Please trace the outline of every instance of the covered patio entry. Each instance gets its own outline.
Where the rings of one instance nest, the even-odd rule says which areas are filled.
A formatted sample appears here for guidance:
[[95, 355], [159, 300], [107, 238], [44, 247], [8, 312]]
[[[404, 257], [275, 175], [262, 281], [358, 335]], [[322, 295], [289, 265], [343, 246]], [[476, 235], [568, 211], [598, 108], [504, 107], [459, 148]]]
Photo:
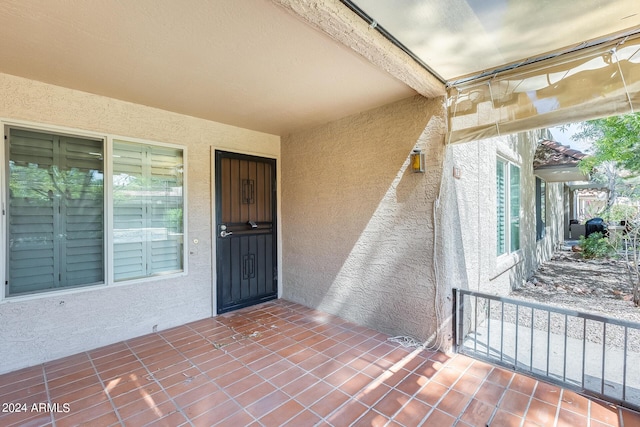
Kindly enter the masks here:
[[640, 415], [573, 392], [460, 355], [451, 357], [437, 352], [403, 347], [389, 340], [388, 336], [316, 310], [282, 300], [278, 300], [126, 341], [0, 376], [0, 401], [4, 403], [0, 421], [3, 426], [70, 426], [75, 425], [108, 426], [282, 426], [460, 426], [631, 426], [640, 424]]

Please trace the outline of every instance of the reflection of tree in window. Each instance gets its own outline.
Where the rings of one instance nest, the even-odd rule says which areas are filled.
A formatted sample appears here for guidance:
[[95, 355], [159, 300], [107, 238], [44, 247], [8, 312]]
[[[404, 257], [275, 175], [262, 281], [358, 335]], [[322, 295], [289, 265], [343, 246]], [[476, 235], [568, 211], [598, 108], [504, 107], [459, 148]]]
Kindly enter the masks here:
[[9, 133], [9, 294], [13, 295], [56, 288], [104, 282], [103, 232], [104, 228], [103, 213], [103, 168], [102, 141], [20, 130], [12, 128]]
[[114, 191], [114, 276], [116, 280], [124, 280], [183, 270], [183, 245], [182, 150], [171, 148], [118, 141], [114, 141], [114, 173], [113, 177]]

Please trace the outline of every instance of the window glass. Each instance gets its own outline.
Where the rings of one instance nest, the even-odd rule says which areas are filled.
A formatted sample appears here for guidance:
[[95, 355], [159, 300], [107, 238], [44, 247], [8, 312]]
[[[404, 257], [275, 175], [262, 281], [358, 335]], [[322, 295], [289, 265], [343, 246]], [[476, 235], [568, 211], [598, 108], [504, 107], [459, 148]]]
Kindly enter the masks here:
[[183, 271], [183, 152], [179, 149], [118, 141], [114, 141], [113, 154], [114, 268], [114, 277], [115, 281], [151, 276], [159, 274]]
[[546, 230], [545, 226], [546, 218], [546, 185], [545, 181], [541, 180], [540, 178], [536, 178], [536, 236], [537, 240], [541, 240], [545, 235]]
[[[105, 212], [111, 212], [105, 205], [104, 166], [104, 140], [11, 128], [7, 128], [6, 160], [7, 196], [7, 276], [4, 295], [12, 296], [105, 283], [105, 265], [113, 265], [114, 280], [120, 281], [183, 271], [183, 209], [183, 150], [178, 148], [114, 140], [113, 149], [112, 174], [108, 179], [112, 180], [113, 235], [105, 236]], [[107, 264], [106, 240], [113, 242], [113, 256]]]
[[497, 224], [497, 256], [510, 252], [517, 251], [520, 247], [520, 167], [501, 159], [497, 159], [496, 168], [496, 191], [497, 209], [496, 214]]
[[8, 150], [8, 238], [8, 296], [104, 282], [104, 204], [103, 141], [15, 129], [9, 129]]
[[497, 191], [497, 255], [505, 254], [506, 250], [506, 187], [505, 183], [506, 175], [506, 162], [499, 159], [497, 161], [496, 185]]
[[510, 249], [512, 252], [518, 250], [520, 247], [520, 170], [518, 166], [510, 164], [510, 173], [509, 180], [510, 184], [509, 191], [510, 215]]

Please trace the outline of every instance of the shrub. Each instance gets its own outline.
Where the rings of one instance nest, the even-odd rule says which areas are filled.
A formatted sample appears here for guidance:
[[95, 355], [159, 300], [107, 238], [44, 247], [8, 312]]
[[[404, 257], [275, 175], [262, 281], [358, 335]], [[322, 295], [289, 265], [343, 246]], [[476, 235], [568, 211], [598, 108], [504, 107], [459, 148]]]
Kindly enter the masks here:
[[638, 208], [634, 206], [625, 205], [621, 204], [617, 204], [612, 206], [609, 210], [603, 213], [602, 218], [607, 222], [614, 223], [618, 223], [623, 220], [630, 221], [634, 219], [638, 216]]
[[587, 238], [580, 236], [579, 244], [582, 249], [582, 257], [587, 259], [596, 258], [601, 258], [609, 256], [614, 252], [614, 248], [609, 242], [607, 238], [605, 238], [601, 232], [596, 232], [590, 234]]

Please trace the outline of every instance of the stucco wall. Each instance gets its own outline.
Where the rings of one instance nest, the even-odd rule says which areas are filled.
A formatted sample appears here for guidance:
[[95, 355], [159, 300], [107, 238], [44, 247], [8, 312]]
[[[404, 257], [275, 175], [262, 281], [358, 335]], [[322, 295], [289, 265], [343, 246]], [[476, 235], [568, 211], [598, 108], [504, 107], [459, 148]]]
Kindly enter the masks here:
[[[435, 286], [433, 258], [434, 244], [433, 206], [439, 190], [444, 146], [444, 112], [442, 99], [415, 97], [282, 138], [283, 187], [282, 198], [284, 285], [284, 298], [326, 311], [386, 333], [407, 335], [426, 340], [435, 330], [434, 310]], [[422, 148], [426, 154], [426, 174], [413, 173], [407, 170], [409, 155], [414, 148]]]
[[[518, 134], [453, 145], [450, 149], [446, 169], [457, 167], [460, 171], [459, 179], [454, 178], [452, 173], [444, 173], [443, 211], [450, 213], [443, 228], [449, 245], [459, 244], [459, 256], [454, 259], [444, 257], [445, 268], [458, 278], [456, 287], [504, 295], [530, 277], [540, 264], [550, 258], [558, 243], [562, 241], [563, 229], [563, 186], [559, 183], [546, 183], [546, 236], [536, 242], [535, 179], [532, 162], [540, 131], [531, 131]], [[520, 166], [521, 181], [520, 250], [498, 257], [496, 243], [496, 161], [497, 155]]]
[[[211, 162], [211, 152], [214, 148], [278, 158], [280, 153], [280, 137], [246, 130], [226, 125], [45, 84], [0, 73], [0, 118], [107, 133], [187, 146], [188, 150], [187, 200], [188, 212], [188, 234], [184, 241], [189, 248], [187, 276], [134, 284], [85, 288], [69, 293], [9, 298], [0, 303], [0, 373], [39, 363], [151, 332], [155, 326], [160, 330], [212, 315]], [[193, 239], [200, 242], [194, 246]]]

